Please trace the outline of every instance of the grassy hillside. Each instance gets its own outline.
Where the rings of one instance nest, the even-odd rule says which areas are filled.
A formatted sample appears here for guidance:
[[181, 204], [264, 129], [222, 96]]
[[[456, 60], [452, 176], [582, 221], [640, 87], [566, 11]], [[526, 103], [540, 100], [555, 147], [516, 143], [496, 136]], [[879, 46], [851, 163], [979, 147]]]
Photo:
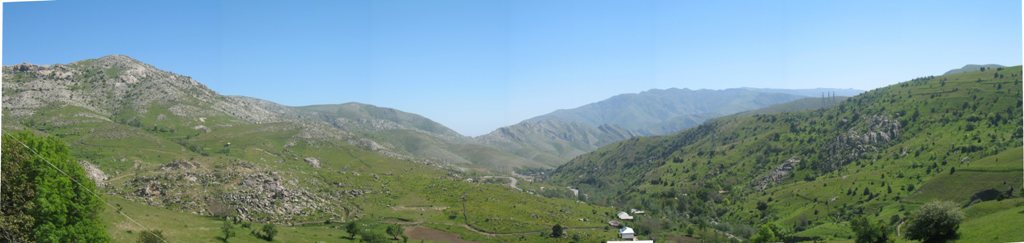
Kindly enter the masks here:
[[[1020, 66], [921, 78], [874, 90], [848, 99], [833, 107], [811, 111], [736, 115], [713, 120], [695, 128], [669, 136], [636, 138], [607, 146], [573, 160], [555, 171], [548, 181], [577, 187], [594, 202], [646, 209], [651, 212], [649, 228], [666, 236], [682, 234], [678, 229], [686, 227], [712, 227], [747, 238], [758, 224], [771, 223], [781, 226], [794, 236], [828, 239], [845, 239], [852, 235], [846, 222], [859, 214], [899, 224], [922, 203], [933, 200], [950, 200], [965, 205], [968, 212], [992, 199], [981, 199], [971, 204], [970, 199], [989, 189], [1005, 192], [1011, 188], [1019, 192], [1022, 179], [1021, 70]], [[1022, 208], [1015, 204], [999, 204], [991, 210], [1001, 212], [988, 220], [976, 215], [970, 217], [961, 231], [968, 237], [979, 236], [976, 232], [965, 233], [984, 222], [1017, 214]], [[1001, 240], [1024, 239], [1021, 235], [1007, 234]], [[994, 224], [992, 230], [1011, 231], [1002, 224]]]
[[[281, 241], [346, 241], [339, 224], [358, 220], [373, 225], [401, 224], [477, 241], [558, 241], [539, 236], [557, 223], [569, 227], [569, 232], [593, 241], [605, 239], [613, 232], [603, 228], [613, 209], [570, 200], [546, 198], [500, 185], [468, 181], [470, 174], [436, 159], [414, 158], [368, 135], [394, 136], [396, 142], [416, 143], [415, 136], [429, 143], [454, 134], [424, 118], [381, 108], [334, 110], [329, 107], [305, 108], [312, 111], [302, 111], [250, 98], [220, 96], [188, 78], [160, 71], [121, 55], [63, 65], [43, 66], [23, 65], [6, 67], [4, 98], [3, 131], [31, 130], [59, 137], [68, 142], [75, 157], [100, 169], [92, 172], [106, 198], [115, 206], [106, 208], [104, 218], [116, 241], [132, 241], [142, 229], [119, 213], [127, 214], [146, 227], [162, 230], [171, 242], [215, 241], [223, 218], [232, 218], [256, 228], [264, 224], [281, 225]], [[492, 158], [490, 151], [501, 152], [472, 144], [442, 143], [442, 149], [461, 153], [467, 157], [500, 164], [516, 158]], [[344, 118], [361, 123], [359, 129], [340, 129], [311, 117], [311, 113], [323, 114], [330, 119]], [[238, 241], [257, 241], [247, 230], [239, 228]]]

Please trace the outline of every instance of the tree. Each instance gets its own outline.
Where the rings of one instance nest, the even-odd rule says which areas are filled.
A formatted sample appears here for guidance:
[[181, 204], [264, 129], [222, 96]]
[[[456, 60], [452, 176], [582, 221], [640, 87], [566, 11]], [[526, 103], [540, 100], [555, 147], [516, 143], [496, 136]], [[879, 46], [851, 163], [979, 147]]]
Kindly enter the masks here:
[[854, 219], [850, 222], [851, 227], [855, 234], [857, 243], [882, 243], [893, 242], [889, 237], [887, 226], [882, 222], [873, 223], [867, 218], [862, 216]]
[[564, 235], [564, 230], [562, 226], [559, 224], [557, 224], [553, 226], [552, 227], [551, 237], [557, 238], [562, 237], [563, 233]]
[[4, 133], [2, 140], [2, 175], [0, 175], [0, 199], [0, 234], [3, 239], [18, 242], [109, 242], [105, 227], [97, 217], [103, 208], [100, 199], [93, 194], [96, 190], [94, 182], [88, 178], [82, 168], [70, 154], [70, 150], [64, 142], [54, 137], [40, 137], [28, 132]]
[[924, 205], [910, 217], [907, 229], [906, 238], [912, 240], [920, 240], [924, 242], [944, 242], [958, 238], [958, 232], [959, 225], [964, 218], [964, 214], [955, 203], [946, 201], [935, 201]]
[[164, 242], [164, 238], [162, 234], [162, 231], [158, 230], [148, 230], [140, 232], [139, 239], [136, 241], [139, 243], [160, 243]]
[[355, 235], [359, 233], [360, 229], [359, 230], [359, 225], [355, 222], [350, 222], [346, 224], [345, 228], [346, 232], [350, 234], [350, 238], [355, 239]]
[[403, 229], [401, 225], [393, 224], [392, 225], [388, 225], [386, 229], [386, 233], [391, 236], [392, 236], [393, 239], [398, 240], [400, 236], [404, 235]]
[[221, 229], [222, 233], [222, 240], [227, 243], [230, 238], [235, 236], [235, 233], [233, 224], [226, 218], [223, 222]]
[[778, 230], [776, 225], [770, 224], [762, 224], [756, 234], [751, 237], [751, 242], [758, 243], [776, 242], [780, 241], [780, 237], [778, 235]]
[[762, 212], [768, 209], [768, 207], [769, 207], [767, 203], [763, 201], [758, 201], [756, 205], [756, 209], [759, 211], [763, 211]]
[[274, 238], [278, 232], [275, 225], [271, 224], [266, 224], [258, 231], [254, 232], [257, 237], [268, 241], [273, 241]]

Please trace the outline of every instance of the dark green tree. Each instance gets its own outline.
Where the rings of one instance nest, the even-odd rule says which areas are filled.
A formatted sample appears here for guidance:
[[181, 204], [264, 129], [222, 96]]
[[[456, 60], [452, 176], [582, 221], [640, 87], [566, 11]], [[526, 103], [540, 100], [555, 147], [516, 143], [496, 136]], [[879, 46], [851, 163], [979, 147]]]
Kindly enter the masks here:
[[355, 239], [355, 235], [359, 233], [360, 229], [359, 230], [359, 226], [356, 222], [352, 221], [354, 222], [348, 222], [345, 227], [346, 232], [350, 234], [350, 238]]
[[2, 173], [0, 180], [3, 201], [0, 199], [0, 236], [11, 241], [40, 242], [104, 242], [109, 241], [105, 228], [97, 216], [102, 211], [102, 203], [98, 197], [92, 193], [96, 192], [95, 184], [86, 175], [82, 168], [71, 155], [67, 145], [56, 137], [42, 137], [26, 132], [4, 133], [2, 140]]
[[881, 221], [873, 223], [867, 218], [862, 216], [854, 219], [850, 222], [851, 227], [855, 234], [857, 243], [885, 243], [894, 241], [889, 236], [887, 226]]
[[959, 225], [964, 218], [964, 214], [955, 203], [946, 201], [936, 201], [925, 204], [916, 212], [911, 216], [907, 227], [906, 238], [912, 240], [919, 240], [926, 243], [937, 242], [944, 242], [958, 238], [958, 232]]
[[401, 225], [393, 224], [389, 225], [388, 225], [386, 229], [386, 233], [391, 236], [392, 236], [393, 239], [398, 240], [400, 235], [401, 236], [404, 234], [403, 229]]
[[559, 224], [555, 224], [557, 225], [552, 226], [552, 231], [550, 235], [551, 237], [558, 238], [562, 237], [564, 233], [564, 228]]

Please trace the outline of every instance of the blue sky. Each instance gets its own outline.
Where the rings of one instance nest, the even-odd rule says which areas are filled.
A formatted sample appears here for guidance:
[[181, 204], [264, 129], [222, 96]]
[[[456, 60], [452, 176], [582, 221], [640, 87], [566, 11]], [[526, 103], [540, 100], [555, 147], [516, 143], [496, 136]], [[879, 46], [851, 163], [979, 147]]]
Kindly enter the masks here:
[[215, 1], [92, 1], [58, 0], [53, 2], [5, 4], [3, 65], [26, 62], [38, 64], [64, 63], [111, 54], [125, 54], [172, 72], [191, 76], [222, 94], [252, 96], [290, 105], [360, 102], [389, 107], [423, 115], [467, 135], [479, 135], [555, 109], [575, 107], [620, 94], [659, 88], [723, 88], [742, 87], [809, 88], [823, 87], [871, 89], [921, 76], [936, 74], [970, 63], [1021, 64], [1021, 1], [552, 1], [548, 0], [382, 1]]

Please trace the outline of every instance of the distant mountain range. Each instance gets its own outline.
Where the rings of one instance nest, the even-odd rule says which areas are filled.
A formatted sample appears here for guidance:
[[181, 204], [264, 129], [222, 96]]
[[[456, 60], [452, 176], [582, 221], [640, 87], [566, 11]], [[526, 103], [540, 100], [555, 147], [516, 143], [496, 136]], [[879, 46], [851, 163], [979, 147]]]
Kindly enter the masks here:
[[478, 137], [466, 137], [443, 125], [422, 116], [394, 109], [358, 103], [290, 107], [251, 97], [219, 95], [194, 79], [164, 71], [126, 56], [114, 55], [74, 63], [42, 66], [24, 64], [11, 66], [13, 78], [5, 80], [4, 99], [4, 112], [16, 121], [53, 120], [39, 116], [55, 110], [82, 110], [73, 112], [74, 116], [91, 117], [110, 122], [166, 130], [160, 135], [179, 140], [186, 139], [200, 131], [207, 132], [243, 124], [287, 124], [303, 131], [291, 139], [312, 140], [339, 140], [390, 156], [469, 168], [490, 169], [507, 169], [521, 167], [551, 167], [559, 165], [578, 155], [607, 144], [638, 136], [670, 134], [696, 125], [713, 118], [830, 93], [851, 95], [861, 91], [845, 89], [815, 89], [797, 90], [744, 88], [720, 90], [659, 89], [633, 94], [625, 94], [576, 108], [555, 111]]
[[511, 126], [500, 128], [490, 133], [475, 138], [483, 143], [492, 145], [508, 152], [553, 166], [558, 165], [582, 153], [591, 151], [601, 146], [633, 137], [670, 134], [695, 126], [709, 119], [722, 116], [830, 93], [845, 95], [853, 95], [862, 91], [846, 89], [817, 89], [795, 90], [742, 88], [721, 90], [695, 90], [694, 89], [655, 89], [639, 93], [618, 95], [611, 98], [572, 109], [557, 110], [551, 113], [532, 118]]

